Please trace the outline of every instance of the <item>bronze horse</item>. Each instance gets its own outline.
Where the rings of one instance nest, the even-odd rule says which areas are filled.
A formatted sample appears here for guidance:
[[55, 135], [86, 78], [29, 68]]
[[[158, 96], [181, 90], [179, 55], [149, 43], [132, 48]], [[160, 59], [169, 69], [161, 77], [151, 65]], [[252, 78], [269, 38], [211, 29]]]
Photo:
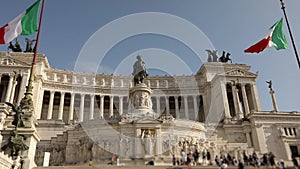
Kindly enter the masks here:
[[227, 63], [229, 60], [232, 64], [232, 61], [229, 56], [230, 56], [230, 53], [227, 53], [225, 57], [225, 52], [224, 50], [222, 55], [219, 59], [220, 62]]

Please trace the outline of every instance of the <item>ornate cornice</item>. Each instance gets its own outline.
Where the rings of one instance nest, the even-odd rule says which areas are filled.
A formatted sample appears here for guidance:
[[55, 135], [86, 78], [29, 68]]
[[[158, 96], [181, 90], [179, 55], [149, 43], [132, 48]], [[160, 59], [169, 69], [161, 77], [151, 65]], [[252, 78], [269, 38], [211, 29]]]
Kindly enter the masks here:
[[255, 123], [269, 123], [267, 124], [274, 123], [292, 123], [299, 122], [300, 120], [300, 112], [264, 112], [257, 112], [249, 115], [248, 117], [251, 121], [255, 121]]

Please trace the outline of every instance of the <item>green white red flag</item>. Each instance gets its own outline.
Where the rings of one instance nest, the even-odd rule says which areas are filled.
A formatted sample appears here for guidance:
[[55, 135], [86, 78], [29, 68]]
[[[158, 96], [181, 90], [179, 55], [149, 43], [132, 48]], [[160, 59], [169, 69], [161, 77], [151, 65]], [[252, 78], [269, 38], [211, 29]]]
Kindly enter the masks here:
[[23, 12], [10, 22], [6, 24], [2, 27], [0, 29], [0, 44], [5, 44], [10, 42], [14, 39], [20, 35], [29, 35], [34, 33], [37, 32], [38, 28], [37, 17], [38, 9], [40, 2], [40, 0], [37, 0], [34, 4], [30, 6], [27, 10]]
[[288, 49], [287, 41], [286, 40], [282, 23], [283, 19], [282, 18], [274, 24], [270, 29], [270, 32], [267, 37], [266, 37], [260, 41], [248, 48], [249, 49], [244, 50], [244, 52], [249, 53], [258, 53], [264, 50], [268, 47], [275, 47], [276, 50], [284, 49]]

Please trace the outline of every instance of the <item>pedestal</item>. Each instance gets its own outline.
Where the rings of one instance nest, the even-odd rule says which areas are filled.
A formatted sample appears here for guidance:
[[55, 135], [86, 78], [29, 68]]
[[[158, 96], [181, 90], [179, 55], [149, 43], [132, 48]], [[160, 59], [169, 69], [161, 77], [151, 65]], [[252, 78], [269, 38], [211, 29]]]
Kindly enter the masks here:
[[28, 128], [19, 128], [18, 130], [18, 134], [23, 135], [25, 139], [25, 141], [24, 139], [26, 145], [30, 147], [29, 148], [27, 151], [23, 152], [22, 156], [22, 160], [24, 160], [23, 167], [23, 168], [30, 169], [31, 169], [37, 166], [34, 160], [36, 148], [37, 143], [40, 141], [40, 137], [37, 132], [36, 129]]

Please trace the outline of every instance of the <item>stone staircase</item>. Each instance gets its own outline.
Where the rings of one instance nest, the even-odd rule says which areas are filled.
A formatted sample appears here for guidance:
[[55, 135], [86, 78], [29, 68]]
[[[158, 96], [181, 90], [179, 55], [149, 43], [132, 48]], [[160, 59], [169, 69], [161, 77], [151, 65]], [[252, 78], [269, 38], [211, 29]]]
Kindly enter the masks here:
[[[118, 166], [104, 165], [100, 165], [88, 166], [88, 164], [84, 165], [76, 166], [55, 166], [47, 167], [47, 169], [92, 169], [90, 168], [97, 169], [140, 169], [144, 168], [151, 169], [187, 169], [190, 167], [186, 166]], [[219, 167], [217, 166], [193, 166], [189, 168], [196, 169], [219, 169]], [[237, 169], [237, 166], [230, 166], [226, 169]], [[254, 167], [247, 166], [245, 169], [254, 169]], [[33, 169], [46, 169], [43, 167], [37, 167]], [[260, 169], [268, 169], [270, 168], [260, 167]]]

